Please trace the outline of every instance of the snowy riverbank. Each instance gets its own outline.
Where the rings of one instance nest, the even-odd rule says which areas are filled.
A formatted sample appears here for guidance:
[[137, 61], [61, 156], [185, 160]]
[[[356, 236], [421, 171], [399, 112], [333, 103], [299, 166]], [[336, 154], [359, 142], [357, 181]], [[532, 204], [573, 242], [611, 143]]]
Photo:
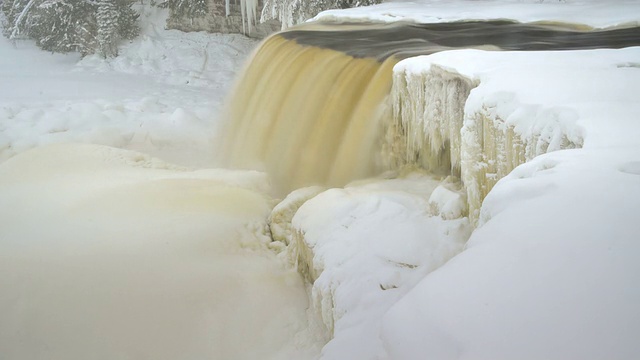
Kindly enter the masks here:
[[190, 166], [212, 166], [215, 160], [215, 151], [212, 141], [218, 129], [221, 106], [235, 74], [257, 42], [238, 35], [187, 33], [164, 29], [165, 12], [152, 7], [143, 7], [143, 32], [140, 37], [121, 48], [119, 57], [106, 61], [95, 55], [81, 60], [78, 55], [47, 54], [28, 42], [18, 42], [14, 45], [4, 38], [0, 38], [0, 74], [3, 81], [0, 91], [0, 162], [34, 147], [48, 144], [78, 142], [100, 144], [140, 151], [177, 163]]

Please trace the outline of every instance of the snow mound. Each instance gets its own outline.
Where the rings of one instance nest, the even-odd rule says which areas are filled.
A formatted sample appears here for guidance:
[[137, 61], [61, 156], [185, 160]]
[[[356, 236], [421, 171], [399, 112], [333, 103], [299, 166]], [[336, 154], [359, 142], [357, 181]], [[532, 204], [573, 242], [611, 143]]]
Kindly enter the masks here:
[[413, 287], [415, 283], [462, 250], [471, 228], [467, 218], [445, 219], [427, 214], [429, 196], [441, 181], [421, 172], [412, 172], [394, 179], [375, 179], [358, 182], [341, 189], [330, 189], [306, 201], [298, 210], [292, 220], [294, 243], [298, 250], [298, 269], [312, 282], [311, 297], [313, 310], [320, 314], [327, 329], [334, 337], [323, 350], [323, 359], [376, 358], [385, 352], [380, 343], [374, 340], [380, 330], [380, 318], [389, 308]]
[[636, 148], [586, 149], [559, 151], [541, 156], [519, 167], [500, 181], [488, 195], [482, 209], [482, 226], [473, 233], [465, 250], [437, 271], [430, 274], [384, 315], [382, 338], [390, 359], [420, 359], [425, 354], [442, 359], [568, 359], [635, 358], [640, 351], [637, 339], [640, 334], [640, 292], [636, 286], [640, 279], [637, 255], [640, 251], [638, 214], [640, 210], [640, 183], [637, 176], [618, 171], [621, 167], [638, 162], [640, 151]]
[[451, 186], [439, 185], [432, 193], [429, 198], [430, 211], [432, 215], [440, 215], [443, 219], [448, 220], [459, 218], [466, 216], [467, 207], [466, 200], [466, 195], [460, 187], [457, 189], [451, 189]]

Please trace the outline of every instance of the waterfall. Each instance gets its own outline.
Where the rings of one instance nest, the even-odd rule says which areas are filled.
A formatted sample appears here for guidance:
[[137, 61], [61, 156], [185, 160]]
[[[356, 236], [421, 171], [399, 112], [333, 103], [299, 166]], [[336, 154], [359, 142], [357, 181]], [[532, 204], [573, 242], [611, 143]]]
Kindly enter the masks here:
[[381, 62], [374, 59], [356, 58], [335, 50], [304, 46], [277, 35], [266, 40], [251, 60], [251, 65], [242, 76], [229, 105], [227, 115], [232, 121], [225, 138], [226, 158], [233, 166], [262, 168], [270, 174], [277, 189], [282, 193], [311, 184], [341, 186], [352, 180], [374, 175], [381, 169], [376, 151], [381, 138], [385, 99], [391, 89], [392, 69], [397, 60], [389, 58]]
[[470, 218], [475, 222], [483, 199], [497, 181], [517, 166], [544, 152], [582, 146], [581, 139], [570, 139], [562, 134], [556, 139], [548, 139], [539, 132], [525, 138], [492, 111], [465, 113], [465, 101], [480, 81], [437, 66], [426, 67], [424, 71], [407, 71], [407, 67], [397, 62], [422, 62], [418, 56], [458, 48], [476, 48], [493, 51], [508, 50], [556, 50], [601, 47], [624, 47], [638, 43], [637, 28], [619, 29], [603, 32], [520, 24], [502, 21], [431, 24], [358, 25], [354, 24], [336, 25], [309, 23], [272, 36], [263, 42], [242, 74], [228, 104], [226, 114], [229, 124], [225, 132], [223, 157], [233, 167], [260, 169], [269, 173], [276, 191], [282, 196], [297, 188], [312, 185], [340, 187], [352, 181], [376, 175], [383, 171], [409, 165], [418, 166], [438, 175], [460, 177], [467, 191]]

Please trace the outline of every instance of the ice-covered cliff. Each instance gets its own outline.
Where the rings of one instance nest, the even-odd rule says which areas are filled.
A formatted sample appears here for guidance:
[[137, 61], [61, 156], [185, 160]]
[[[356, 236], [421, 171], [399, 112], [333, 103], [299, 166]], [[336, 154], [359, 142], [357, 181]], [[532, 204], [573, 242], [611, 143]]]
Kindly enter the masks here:
[[[546, 102], [536, 103], [524, 103], [515, 92], [506, 91], [489, 93], [483, 92], [482, 76], [501, 65], [508, 67], [508, 61], [496, 60], [505, 58], [503, 54], [473, 50], [464, 50], [407, 59], [399, 63], [394, 69], [394, 77], [390, 103], [392, 110], [392, 122], [388, 128], [388, 161], [392, 164], [416, 164], [436, 172], [449, 172], [460, 177], [466, 189], [470, 219], [474, 222], [478, 219], [482, 201], [497, 181], [519, 165], [541, 154], [562, 149], [581, 147], [583, 143], [581, 129], [576, 125], [577, 115], [571, 108], [545, 106]], [[506, 74], [506, 68], [492, 71]]]

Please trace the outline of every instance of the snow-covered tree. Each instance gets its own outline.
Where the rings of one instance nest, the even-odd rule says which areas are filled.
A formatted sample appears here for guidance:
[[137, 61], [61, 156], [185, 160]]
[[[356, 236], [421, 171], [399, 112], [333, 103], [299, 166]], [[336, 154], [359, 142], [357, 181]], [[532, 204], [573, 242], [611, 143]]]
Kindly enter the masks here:
[[131, 39], [138, 35], [139, 29], [136, 23], [138, 15], [131, 7], [132, 3], [127, 0], [5, 0], [0, 8], [5, 18], [3, 26], [3, 34], [11, 39], [28, 38], [35, 40], [37, 45], [43, 49], [54, 52], [67, 52], [76, 51], [84, 54], [99, 53], [105, 57], [117, 55], [117, 44], [120, 39]]
[[97, 39], [99, 46], [99, 53], [105, 57], [116, 56], [117, 54], [117, 45], [119, 40], [118, 25], [119, 16], [117, 7], [114, 0], [102, 0], [98, 2], [96, 15], [97, 27]]
[[121, 39], [131, 40], [137, 37], [140, 33], [140, 28], [138, 22], [139, 14], [135, 10], [131, 8], [132, 2], [128, 0], [116, 0], [117, 7], [118, 11], [118, 34]]
[[208, 0], [169, 0], [162, 2], [159, 6], [164, 8], [168, 8], [172, 11], [172, 15], [174, 16], [192, 18], [203, 17], [207, 15], [209, 11]]
[[14, 32], [21, 33], [27, 37], [35, 40], [37, 45], [42, 49], [54, 52], [68, 52], [77, 51], [85, 54], [92, 53], [95, 46], [95, 23], [92, 18], [93, 6], [87, 2], [76, 0], [39, 0], [37, 5], [30, 10], [24, 24], [14, 24]]
[[35, 0], [5, 0], [0, 3], [0, 10], [2, 13], [4, 19], [2, 24], [3, 28], [3, 33], [5, 36], [14, 38], [20, 35], [19, 33], [21, 24], [24, 24], [26, 16], [35, 3]]

